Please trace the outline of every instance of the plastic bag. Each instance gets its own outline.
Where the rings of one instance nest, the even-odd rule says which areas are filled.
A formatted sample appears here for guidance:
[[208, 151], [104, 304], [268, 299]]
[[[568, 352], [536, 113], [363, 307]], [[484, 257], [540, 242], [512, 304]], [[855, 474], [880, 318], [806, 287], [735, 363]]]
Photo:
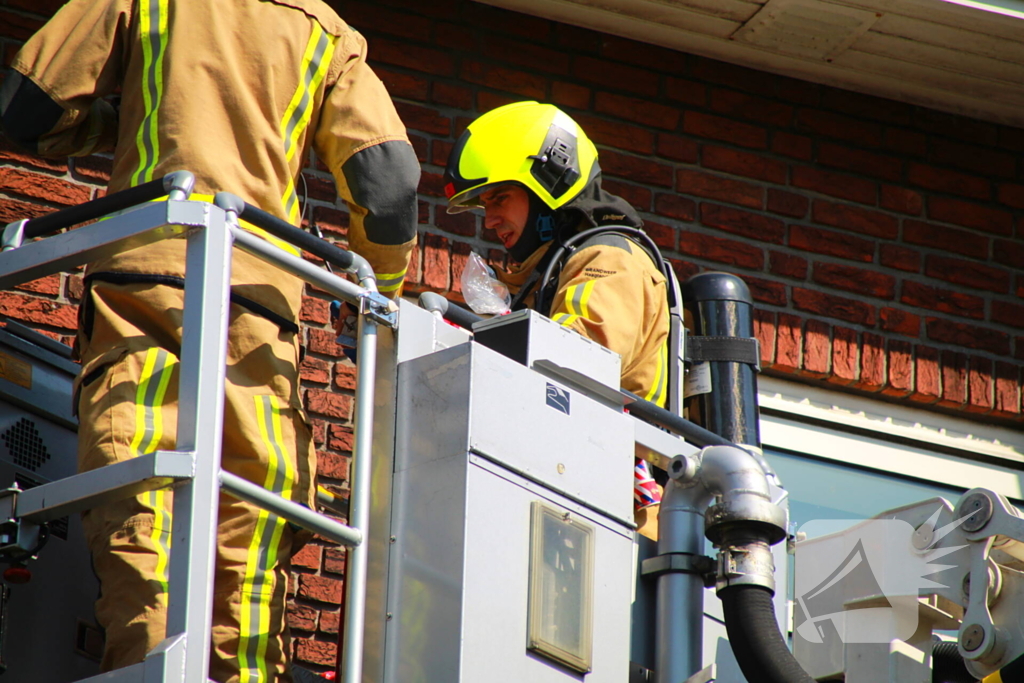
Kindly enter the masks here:
[[477, 253], [471, 252], [466, 266], [462, 273], [461, 282], [462, 292], [469, 307], [476, 313], [480, 315], [492, 314], [497, 315], [508, 313], [510, 309], [511, 297], [506, 286], [493, 277], [494, 272]]

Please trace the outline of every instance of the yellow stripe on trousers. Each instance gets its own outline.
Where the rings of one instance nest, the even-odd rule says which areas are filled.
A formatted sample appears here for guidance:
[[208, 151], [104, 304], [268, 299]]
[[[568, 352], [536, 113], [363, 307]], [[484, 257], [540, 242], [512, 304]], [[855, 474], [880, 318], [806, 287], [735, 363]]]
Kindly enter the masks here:
[[[318, 22], [314, 21], [312, 31], [304, 53], [299, 72], [300, 78], [298, 86], [286, 110], [281, 122], [280, 129], [285, 148], [286, 160], [290, 165], [300, 147], [299, 141], [312, 116], [315, 94], [327, 71], [332, 59], [337, 38], [325, 32]], [[299, 206], [293, 179], [289, 179], [282, 201], [287, 216], [292, 223], [299, 223]], [[300, 162], [298, 172], [302, 172]]]
[[668, 345], [666, 340], [659, 348], [658, 355], [657, 366], [654, 379], [650, 388], [644, 397], [645, 399], [663, 407], [665, 402], [667, 385], [667, 349]]
[[159, 158], [158, 115], [163, 93], [163, 65], [167, 42], [168, 22], [168, 0], [139, 0], [139, 19], [143, 57], [143, 79], [141, 85], [144, 107], [144, 116], [136, 136], [136, 144], [139, 156], [139, 164], [130, 181], [133, 186], [152, 180], [154, 170]]
[[[278, 563], [278, 550], [286, 524], [284, 519], [261, 509], [249, 547], [246, 570], [242, 588], [238, 653], [240, 674], [240, 683], [265, 683], [271, 680], [267, 667], [266, 654], [270, 636], [271, 618], [270, 604], [276, 587], [277, 577], [274, 570]], [[255, 396], [255, 409], [261, 437], [268, 453], [268, 470], [263, 487], [290, 500], [295, 479], [295, 470], [284, 444], [279, 400], [274, 396]]]
[[[135, 456], [151, 453], [157, 450], [163, 435], [162, 406], [173, 368], [178, 359], [164, 349], [152, 348], [147, 351], [136, 392], [136, 425], [130, 449]], [[167, 489], [160, 489], [146, 493], [146, 504], [153, 508], [154, 516], [151, 536], [157, 555], [155, 578], [163, 589], [157, 600], [166, 606], [168, 577], [167, 573], [171, 536], [171, 515], [166, 503]]]

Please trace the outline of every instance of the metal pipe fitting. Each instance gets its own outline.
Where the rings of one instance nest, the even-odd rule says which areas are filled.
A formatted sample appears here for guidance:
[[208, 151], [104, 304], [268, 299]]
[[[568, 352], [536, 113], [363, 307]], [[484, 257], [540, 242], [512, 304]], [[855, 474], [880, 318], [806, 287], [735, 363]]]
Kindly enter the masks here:
[[169, 199], [174, 200], [188, 200], [193, 191], [195, 183], [195, 177], [191, 172], [185, 171], [177, 171], [165, 175], [163, 178], [163, 185]]

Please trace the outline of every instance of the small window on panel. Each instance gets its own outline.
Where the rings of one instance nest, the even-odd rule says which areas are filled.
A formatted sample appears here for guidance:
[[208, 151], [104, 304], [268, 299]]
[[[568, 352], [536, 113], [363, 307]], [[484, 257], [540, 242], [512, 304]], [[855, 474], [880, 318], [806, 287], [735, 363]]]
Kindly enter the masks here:
[[528, 634], [527, 649], [582, 673], [592, 671], [592, 638], [594, 555], [594, 527], [564, 511], [536, 500], [532, 505]]

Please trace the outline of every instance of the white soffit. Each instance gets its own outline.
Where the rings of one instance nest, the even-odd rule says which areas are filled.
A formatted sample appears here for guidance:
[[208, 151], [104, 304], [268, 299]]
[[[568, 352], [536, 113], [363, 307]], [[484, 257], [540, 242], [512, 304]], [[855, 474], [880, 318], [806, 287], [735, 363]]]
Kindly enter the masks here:
[[478, 0], [479, 2], [753, 68], [994, 122], [1024, 127], [1024, 0], [851, 0], [840, 2], [821, 0], [537, 0]]

